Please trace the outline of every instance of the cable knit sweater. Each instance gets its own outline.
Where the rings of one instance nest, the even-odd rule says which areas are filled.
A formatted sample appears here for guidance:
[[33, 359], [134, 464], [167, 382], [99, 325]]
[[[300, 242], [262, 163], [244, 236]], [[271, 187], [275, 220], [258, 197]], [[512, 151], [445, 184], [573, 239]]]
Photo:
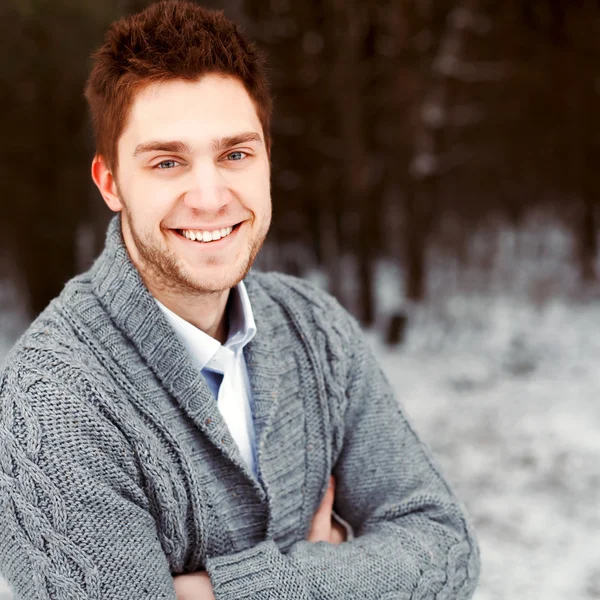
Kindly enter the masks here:
[[[302, 280], [278, 274], [249, 273], [245, 279], [259, 332], [245, 350], [255, 404], [254, 418], [258, 447], [258, 478], [247, 469], [206, 384], [192, 364], [131, 262], [121, 237], [118, 217], [109, 228], [105, 249], [90, 271], [73, 279], [26, 332], [7, 357], [0, 376], [0, 569], [18, 600], [175, 599], [172, 575], [206, 569], [211, 579], [216, 600], [470, 599], [479, 573], [479, 553], [468, 518], [425, 445], [414, 432], [354, 319], [331, 297]], [[355, 538], [338, 546], [305, 541], [314, 514], [325, 492], [330, 472], [337, 480], [335, 510], [353, 527]]]

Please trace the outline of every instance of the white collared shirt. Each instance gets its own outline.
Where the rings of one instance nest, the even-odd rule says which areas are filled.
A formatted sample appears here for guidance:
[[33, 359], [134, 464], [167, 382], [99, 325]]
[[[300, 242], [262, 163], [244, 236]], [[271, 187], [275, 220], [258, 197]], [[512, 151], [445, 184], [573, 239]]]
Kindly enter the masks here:
[[[240, 451], [241, 456], [252, 472], [256, 475], [255, 444], [255, 432], [252, 414], [252, 400], [250, 384], [243, 349], [256, 333], [256, 327], [248, 294], [243, 280], [231, 289], [228, 305], [229, 332], [227, 341], [223, 344], [176, 314], [155, 299], [188, 353], [193, 363], [203, 375], [217, 399], [218, 407]], [[220, 387], [210, 371], [214, 371], [223, 375]]]

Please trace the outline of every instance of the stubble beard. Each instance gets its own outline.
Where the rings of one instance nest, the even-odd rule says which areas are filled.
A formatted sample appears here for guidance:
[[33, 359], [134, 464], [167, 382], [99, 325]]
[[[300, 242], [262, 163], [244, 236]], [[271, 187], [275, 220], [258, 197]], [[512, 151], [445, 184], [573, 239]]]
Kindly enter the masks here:
[[176, 254], [153, 239], [150, 234], [138, 231], [137, 227], [125, 205], [123, 203], [123, 215], [127, 221], [126, 225], [136, 250], [139, 264], [135, 264], [148, 287], [192, 296], [218, 294], [235, 286], [246, 276], [252, 265], [266, 238], [266, 231], [262, 232], [253, 239], [249, 240], [248, 258], [239, 265], [236, 273], [213, 282], [198, 282], [191, 274], [187, 272], [180, 259]]

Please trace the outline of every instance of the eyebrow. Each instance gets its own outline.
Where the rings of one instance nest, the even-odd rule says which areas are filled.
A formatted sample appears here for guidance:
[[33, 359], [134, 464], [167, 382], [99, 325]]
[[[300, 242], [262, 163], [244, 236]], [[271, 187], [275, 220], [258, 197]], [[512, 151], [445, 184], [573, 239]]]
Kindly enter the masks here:
[[[192, 150], [187, 142], [179, 141], [165, 141], [157, 140], [138, 144], [135, 149], [133, 156], [135, 157], [143, 153], [156, 152], [183, 153], [191, 154]], [[213, 151], [217, 152], [235, 146], [242, 143], [257, 142], [262, 143], [262, 138], [260, 134], [256, 132], [247, 132], [215, 139], [212, 142]]]
[[191, 149], [187, 143], [180, 141], [151, 141], [138, 144], [135, 149], [133, 156], [135, 157], [141, 154], [155, 151], [179, 153], [191, 153]]
[[262, 143], [262, 138], [258, 132], [247, 132], [245, 133], [237, 134], [232, 136], [228, 136], [218, 139], [213, 140], [213, 147], [214, 151], [221, 151], [243, 143], [256, 142]]

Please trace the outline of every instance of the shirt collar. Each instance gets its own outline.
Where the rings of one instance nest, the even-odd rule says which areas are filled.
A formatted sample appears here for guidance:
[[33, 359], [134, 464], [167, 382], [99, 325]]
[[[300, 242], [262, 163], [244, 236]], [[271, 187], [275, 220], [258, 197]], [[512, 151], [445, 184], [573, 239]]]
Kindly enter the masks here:
[[240, 281], [231, 291], [229, 302], [229, 334], [225, 346], [233, 349], [234, 351], [242, 348], [253, 339], [257, 330], [250, 301], [246, 287], [243, 281]]
[[[247, 345], [256, 334], [256, 326], [248, 294], [244, 282], [240, 281], [235, 287], [231, 289], [227, 305], [227, 312], [229, 320], [229, 331], [228, 338], [223, 346], [237, 353]], [[195, 366], [200, 370], [204, 369], [222, 346], [220, 342], [187, 321], [172, 311], [155, 299], [155, 300], [189, 354]]]

